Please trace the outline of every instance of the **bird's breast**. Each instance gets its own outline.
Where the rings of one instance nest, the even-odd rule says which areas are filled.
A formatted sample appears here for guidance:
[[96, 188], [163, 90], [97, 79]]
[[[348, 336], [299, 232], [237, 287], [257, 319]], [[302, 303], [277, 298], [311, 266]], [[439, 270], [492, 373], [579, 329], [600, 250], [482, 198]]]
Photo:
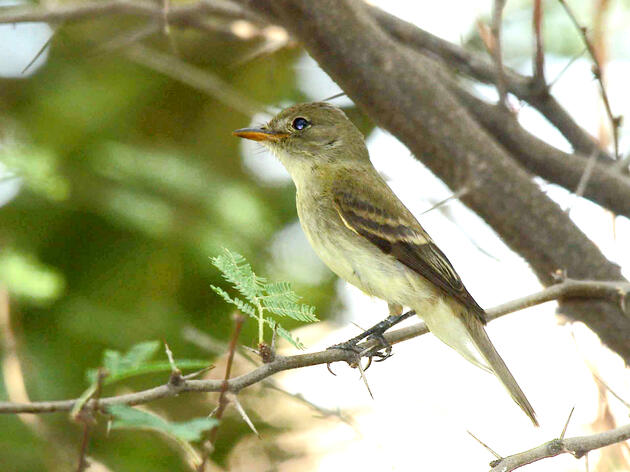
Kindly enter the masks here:
[[385, 254], [377, 247], [345, 226], [333, 204], [325, 201], [326, 196], [310, 197], [297, 193], [297, 209], [301, 225], [312, 247], [323, 262], [336, 274], [341, 278], [354, 285], [366, 293], [389, 301], [409, 306], [409, 297], [418, 294], [414, 274], [392, 257]]

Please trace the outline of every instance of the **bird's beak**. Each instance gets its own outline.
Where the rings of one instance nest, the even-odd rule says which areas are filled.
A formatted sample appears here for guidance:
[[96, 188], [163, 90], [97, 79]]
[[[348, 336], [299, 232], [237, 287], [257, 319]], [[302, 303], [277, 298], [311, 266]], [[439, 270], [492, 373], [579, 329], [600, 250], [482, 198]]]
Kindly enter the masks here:
[[273, 131], [265, 129], [255, 128], [244, 128], [233, 131], [233, 135], [243, 138], [252, 140], [257, 141], [267, 141], [276, 142], [280, 140], [289, 136], [289, 133], [283, 132]]

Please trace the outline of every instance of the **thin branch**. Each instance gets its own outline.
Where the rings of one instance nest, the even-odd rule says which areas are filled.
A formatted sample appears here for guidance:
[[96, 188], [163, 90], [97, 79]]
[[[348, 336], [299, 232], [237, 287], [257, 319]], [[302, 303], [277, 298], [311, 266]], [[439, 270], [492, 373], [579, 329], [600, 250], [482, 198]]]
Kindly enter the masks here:
[[575, 197], [581, 197], [583, 196], [593, 172], [597, 159], [597, 148], [594, 149], [590, 156], [578, 183], [578, 185], [574, 193]]
[[[229, 402], [228, 398], [229, 382], [238, 339], [244, 322], [244, 316], [236, 311], [233, 317], [234, 324], [234, 328], [228, 348], [228, 353], [224, 378], [222, 383], [217, 407], [211, 416], [218, 420], [222, 418]], [[197, 471], [202, 472], [204, 471], [217, 438], [219, 429], [218, 424], [210, 430], [204, 443], [204, 452], [200, 463], [197, 468]]]
[[[630, 282], [596, 281], [580, 281], [567, 279], [562, 282], [535, 293], [492, 308], [486, 312], [489, 321], [519, 310], [557, 299], [568, 298], [599, 299], [616, 301], [621, 296], [630, 292]], [[341, 361], [349, 363], [356, 361], [356, 353], [344, 350], [331, 349], [325, 351], [287, 356], [277, 356], [273, 362], [263, 365], [245, 374], [227, 381], [227, 390], [236, 393], [267, 378], [278, 372]], [[137, 405], [189, 392], [220, 392], [225, 386], [224, 380], [190, 380], [182, 379], [180, 383], [163, 385], [139, 392], [104, 398], [98, 402], [101, 407], [117, 404]], [[15, 413], [47, 413], [71, 410], [77, 399], [70, 400], [23, 403], [0, 402], [0, 414]], [[396, 344], [429, 332], [425, 324], [421, 322], [414, 325], [386, 333], [385, 337], [389, 344]], [[371, 340], [360, 345], [361, 350], [377, 346], [379, 341]], [[91, 401], [87, 405], [91, 405], [95, 402]]]
[[456, 200], [470, 192], [470, 188], [468, 186], [464, 186], [448, 197], [434, 204], [429, 208], [421, 213], [421, 216], [444, 205], [452, 200]]
[[533, 21], [533, 27], [535, 46], [534, 71], [534, 80], [541, 86], [545, 87], [544, 64], [544, 50], [542, 32], [542, 19], [543, 15], [542, 0], [534, 0]]
[[76, 415], [74, 419], [79, 422], [83, 423], [83, 430], [81, 442], [79, 450], [79, 456], [77, 468], [77, 472], [82, 472], [87, 470], [91, 466], [87, 459], [87, 453], [89, 444], [90, 434], [95, 422], [93, 412], [98, 410], [98, 403], [102, 390], [103, 381], [107, 374], [104, 369], [99, 368], [97, 376], [97, 381], [95, 390], [91, 398], [93, 399], [94, 406], [87, 408], [83, 407]]
[[[458, 45], [446, 41], [375, 7], [369, 7], [370, 13], [379, 24], [392, 38], [401, 44], [422, 54], [439, 58], [447, 67], [481, 82], [491, 84], [497, 83], [495, 64], [482, 54], [467, 50]], [[548, 88], [541, 88], [529, 77], [522, 75], [510, 68], [503, 67], [506, 86], [508, 92], [525, 101], [540, 112], [552, 124], [560, 131], [573, 147], [577, 151], [588, 155], [597, 143], [594, 138], [578, 125], [572, 117], [557, 101], [549, 92]], [[604, 150], [600, 150], [600, 158], [606, 160], [612, 160], [611, 156]]]
[[588, 35], [587, 28], [580, 25], [573, 11], [565, 0], [558, 0], [562, 5], [571, 21], [580, 34], [585, 45], [594, 63], [593, 73], [599, 85], [602, 98], [607, 115], [609, 119], [613, 136], [614, 148], [614, 155], [616, 159], [620, 159], [619, 148], [619, 130], [622, 120], [621, 116], [614, 116], [611, 107], [609, 99], [603, 79], [603, 74], [602, 65], [594, 45]]
[[[6, 7], [0, 8], [0, 24], [32, 22], [73, 22], [109, 16], [133, 16], [148, 17], [160, 22], [164, 17], [164, 9], [162, 5], [151, 2], [139, 0], [106, 0], [108, 1], [72, 3], [56, 5], [52, 7], [32, 6]], [[215, 15], [230, 18], [254, 20], [259, 19], [233, 2], [225, 0], [201, 0], [193, 3], [174, 5], [169, 8], [168, 15], [169, 22], [181, 23], [201, 15]]]
[[592, 375], [596, 380], [598, 382], [610, 393], [627, 408], [630, 410], [630, 403], [623, 398], [612, 389], [595, 371], [590, 365], [589, 367]]
[[502, 19], [503, 11], [505, 6], [506, 0], [494, 0], [493, 4], [492, 23], [491, 29], [493, 36], [492, 52], [496, 67], [496, 86], [499, 96], [499, 103], [502, 106], [507, 107], [507, 95], [502, 56]]
[[579, 459], [584, 456], [590, 451], [618, 443], [630, 439], [630, 425], [626, 425], [608, 431], [587, 436], [583, 436], [564, 439], [555, 439], [530, 450], [515, 454], [490, 463], [492, 468], [490, 472], [508, 472], [542, 459], [568, 453]]
[[585, 46], [580, 52], [572, 57], [565, 65], [562, 69], [556, 76], [548, 85], [548, 89], [552, 89], [553, 87], [566, 72], [575, 62], [578, 58], [579, 59], [587, 50]]
[[[552, 146], [525, 130], [514, 116], [501, 108], [481, 100], [465, 90], [459, 88], [454, 90], [460, 101], [481, 125], [505, 147], [520, 164], [531, 172], [572, 192], [576, 191], [583, 176], [587, 175], [586, 169], [592, 164], [588, 184], [583, 190], [583, 196], [619, 215], [630, 217], [630, 178], [618, 170], [616, 162], [610, 160], [591, 163], [588, 154], [576, 153], [568, 154]], [[597, 158], [601, 155], [596, 144], [592, 143], [589, 152], [596, 150]]]
[[[318, 413], [320, 417], [324, 418], [333, 416], [337, 418], [341, 421], [356, 429], [356, 425], [350, 416], [339, 409], [330, 409], [314, 403], [306, 398], [302, 393], [296, 393], [290, 392], [280, 386], [278, 382], [272, 378], [267, 378], [262, 381], [262, 385], [266, 388], [279, 392], [305, 405]], [[188, 341], [205, 350], [215, 353], [221, 353], [227, 349], [227, 343], [215, 339], [203, 332], [192, 326], [185, 326], [182, 331], [182, 336]], [[251, 364], [256, 366], [260, 365], [252, 357], [242, 352], [238, 354]]]
[[[438, 57], [459, 71], [485, 83], [496, 83], [496, 67], [492, 62], [480, 54], [465, 50], [459, 46], [443, 40], [374, 7], [370, 7], [369, 12], [393, 38], [408, 47]], [[130, 15], [150, 18], [159, 23], [163, 19], [164, 13], [161, 5], [145, 1], [109, 0], [107, 1], [57, 5], [53, 7], [10, 7], [0, 8], [0, 24], [28, 22], [70, 22], [116, 15]], [[503, 67], [507, 91], [524, 100], [541, 112], [567, 139], [578, 152], [589, 154], [594, 144], [594, 139], [580, 127], [573, 119], [545, 89], [541, 90], [530, 78]], [[264, 23], [263, 19], [250, 9], [242, 7], [230, 1], [205, 0], [191, 3], [175, 4], [170, 7], [168, 15], [170, 25], [196, 28], [202, 30], [217, 30], [216, 24], [209, 27], [203, 20], [209, 15], [215, 15], [227, 18], [244, 19], [255, 24]], [[600, 150], [600, 159], [611, 158], [604, 150]]]
[[25, 67], [22, 69], [21, 74], [25, 74], [26, 72], [37, 60], [45, 51], [50, 45], [55, 35], [55, 34], [54, 30], [49, 37], [44, 43], [38, 51]]
[[225, 105], [250, 117], [263, 109], [262, 105], [246, 97], [215, 75], [205, 70], [200, 69], [175, 57], [136, 44], [125, 50], [125, 55], [133, 61], [181, 82], [191, 87], [206, 93]]

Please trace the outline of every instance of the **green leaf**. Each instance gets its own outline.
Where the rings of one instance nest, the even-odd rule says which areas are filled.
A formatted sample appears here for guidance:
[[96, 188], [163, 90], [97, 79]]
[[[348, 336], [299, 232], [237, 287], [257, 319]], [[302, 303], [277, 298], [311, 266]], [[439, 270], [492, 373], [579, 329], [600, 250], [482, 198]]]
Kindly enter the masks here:
[[304, 349], [304, 345], [276, 322], [273, 318], [262, 316], [265, 311], [274, 315], [282, 317], [288, 317], [303, 322], [311, 322], [318, 321], [313, 306], [298, 303], [301, 297], [294, 292], [289, 282], [271, 282], [267, 283], [265, 279], [256, 275], [243, 256], [224, 248], [224, 253], [212, 258], [212, 262], [222, 273], [224, 278], [234, 286], [250, 303], [229, 295], [226, 291], [216, 286], [210, 287], [228, 303], [233, 305], [259, 322], [259, 342], [263, 342], [262, 335], [262, 326], [265, 324], [276, 330], [278, 334], [297, 348]]
[[299, 301], [302, 298], [294, 292], [290, 283], [288, 282], [276, 282], [272, 283], [268, 283], [264, 285], [264, 289], [267, 293], [267, 297], [272, 298], [281, 298], [295, 302]]
[[264, 298], [262, 301], [264, 307], [276, 315], [289, 317], [299, 321], [308, 322], [313, 322], [318, 320], [314, 313], [315, 308], [312, 306], [301, 304], [297, 304], [289, 300], [276, 299], [272, 298]]
[[211, 285], [211, 288], [219, 295], [228, 303], [235, 305], [238, 309], [244, 313], [249, 315], [254, 318], [256, 318], [256, 311], [254, 307], [236, 297], [233, 298], [229, 296], [229, 294], [217, 286]]
[[243, 256], [237, 253], [230, 252], [228, 249], [224, 249], [224, 253], [211, 259], [213, 263], [222, 273], [224, 278], [229, 282], [251, 303], [255, 304], [258, 296], [262, 295], [262, 288], [266, 280], [255, 275], [251, 267]]
[[171, 422], [161, 417], [156, 414], [130, 407], [126, 405], [110, 405], [107, 410], [115, 417], [110, 427], [113, 429], [131, 429], [150, 430], [159, 432], [183, 442], [200, 441], [202, 438], [202, 433], [209, 430], [218, 424], [218, 419], [203, 417], [184, 422]]

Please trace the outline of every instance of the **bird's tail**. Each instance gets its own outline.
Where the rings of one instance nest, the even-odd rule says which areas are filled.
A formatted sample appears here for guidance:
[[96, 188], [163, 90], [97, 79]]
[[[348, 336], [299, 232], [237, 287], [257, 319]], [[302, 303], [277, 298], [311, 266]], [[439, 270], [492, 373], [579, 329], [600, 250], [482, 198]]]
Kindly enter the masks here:
[[486, 361], [489, 367], [492, 371], [505, 387], [508, 391], [513, 399], [531, 420], [535, 426], [539, 426], [534, 410], [520, 387], [504, 362], [490, 340], [481, 321], [473, 313], [466, 313], [464, 316], [466, 317], [465, 324], [468, 331], [475, 346]]

